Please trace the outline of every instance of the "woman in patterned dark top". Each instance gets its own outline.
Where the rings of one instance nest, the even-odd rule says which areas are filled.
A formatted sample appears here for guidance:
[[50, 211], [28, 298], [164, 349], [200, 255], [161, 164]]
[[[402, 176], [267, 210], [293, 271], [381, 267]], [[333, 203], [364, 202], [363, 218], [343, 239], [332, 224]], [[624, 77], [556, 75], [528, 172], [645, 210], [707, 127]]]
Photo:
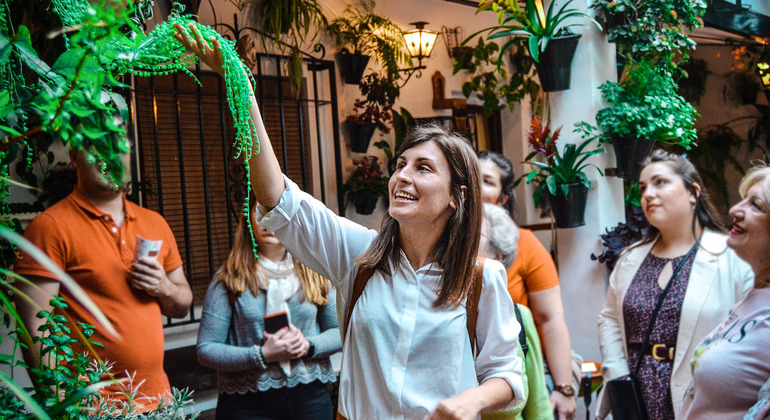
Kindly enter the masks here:
[[[599, 317], [600, 342], [603, 361], [602, 369], [605, 381], [630, 374], [635, 368], [639, 357], [643, 357], [637, 380], [649, 419], [675, 419], [681, 406], [684, 392], [691, 379], [690, 361], [696, 346], [727, 314], [730, 307], [745, 296], [754, 281], [750, 268], [726, 247], [726, 236], [716, 211], [707, 196], [701, 178], [691, 163], [686, 158], [659, 150], [646, 160], [640, 177], [641, 203], [644, 212], [652, 227], [643, 240], [623, 252], [611, 276], [606, 303]], [[670, 279], [674, 282], [664, 300], [650, 335], [648, 350], [640, 354], [646, 331], [659, 298]], [[608, 396], [602, 395], [597, 416], [604, 418], [610, 411]], [[675, 278], [671, 279], [674, 270], [694, 246], [696, 251], [690, 254]]]

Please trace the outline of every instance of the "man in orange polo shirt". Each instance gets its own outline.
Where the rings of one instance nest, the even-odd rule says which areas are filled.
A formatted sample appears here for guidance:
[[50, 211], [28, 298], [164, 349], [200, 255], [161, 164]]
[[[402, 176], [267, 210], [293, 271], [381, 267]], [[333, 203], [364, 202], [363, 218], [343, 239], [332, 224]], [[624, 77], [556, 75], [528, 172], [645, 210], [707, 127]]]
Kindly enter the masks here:
[[[32, 281], [39, 289], [23, 284], [19, 287], [40, 306], [34, 306], [21, 299], [17, 299], [17, 308], [30, 333], [40, 334], [36, 329], [45, 322], [35, 316], [41, 308], [49, 310], [51, 297], [60, 293], [70, 306], [65, 313], [74, 330], [76, 321], [98, 326], [91, 339], [103, 343], [104, 349], [96, 348], [99, 358], [114, 364], [112, 371], [116, 378], [130, 376], [132, 385], [140, 397], [135, 408], [141, 411], [153, 410], [159, 398], [167, 396], [171, 389], [163, 368], [164, 340], [161, 314], [175, 318], [186, 317], [192, 300], [192, 294], [182, 269], [182, 261], [172, 232], [160, 214], [138, 206], [126, 200], [120, 185], [99, 170], [98, 164], [83, 150], [70, 150], [70, 156], [78, 176], [77, 185], [72, 194], [36, 217], [26, 230], [24, 236], [43, 251], [78, 283], [105, 314], [120, 335], [118, 339], [104, 332], [89, 313], [75, 301], [55, 276], [28, 256], [22, 256], [15, 262], [15, 272]], [[146, 257], [134, 259], [137, 235], [148, 240], [163, 240], [157, 259]], [[25, 359], [30, 366], [39, 366], [39, 345], [25, 352]], [[124, 400], [125, 389], [117, 385], [103, 389], [102, 393]], [[122, 156], [124, 167], [128, 168], [128, 153]]]

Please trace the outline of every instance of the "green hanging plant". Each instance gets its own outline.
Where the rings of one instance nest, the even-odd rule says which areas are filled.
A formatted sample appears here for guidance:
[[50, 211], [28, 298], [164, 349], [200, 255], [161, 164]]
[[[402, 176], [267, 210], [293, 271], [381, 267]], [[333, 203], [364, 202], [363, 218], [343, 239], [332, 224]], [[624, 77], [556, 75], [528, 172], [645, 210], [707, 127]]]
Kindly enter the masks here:
[[[600, 86], [603, 98], [609, 106], [597, 112], [596, 121], [601, 132], [598, 136], [601, 142], [610, 143], [629, 137], [647, 139], [670, 145], [678, 145], [689, 150], [697, 138], [697, 131], [694, 126], [698, 114], [695, 108], [678, 94], [676, 84], [673, 80], [670, 72], [663, 66], [657, 66], [647, 62], [642, 62], [635, 65], [630, 66], [625, 77], [620, 83], [606, 82]], [[597, 128], [583, 122], [578, 124], [579, 130], [587, 135], [597, 132]]]
[[298, 96], [301, 89], [303, 76], [302, 65], [302, 58], [299, 52], [303, 45], [313, 42], [318, 36], [321, 28], [327, 27], [327, 19], [323, 13], [318, 0], [259, 0], [255, 6], [255, 13], [258, 27], [263, 31], [262, 40], [263, 45], [273, 45], [279, 52], [288, 53], [287, 72], [290, 83], [295, 92]]
[[702, 18], [706, 10], [706, 0], [594, 0], [591, 7], [604, 14], [605, 22], [611, 20], [620, 21], [617, 25], [607, 29], [608, 40], [617, 44], [618, 53], [627, 57], [632, 61], [656, 61], [660, 60], [671, 62], [674, 58], [674, 54], [680, 54], [686, 62], [686, 53], [695, 47], [695, 42], [689, 37], [689, 33], [704, 26]]
[[569, 8], [572, 0], [565, 1], [557, 11], [555, 1], [551, 2], [547, 11], [543, 9], [543, 3], [538, 0], [526, 0], [523, 10], [518, 0], [480, 0], [476, 14], [487, 10], [497, 15], [498, 25], [487, 28], [472, 34], [468, 39], [472, 38], [481, 33], [488, 32], [488, 40], [503, 39], [508, 40], [501, 46], [501, 55], [497, 63], [499, 67], [503, 65], [502, 54], [507, 52], [510, 47], [517, 43], [525, 43], [532, 58], [535, 62], [539, 62], [539, 57], [545, 50], [551, 39], [569, 32], [570, 28], [585, 26], [581, 23], [575, 23], [573, 18], [580, 18], [585, 19], [594, 24], [600, 31], [602, 26], [584, 12], [575, 8]]
[[477, 44], [468, 53], [455, 61], [452, 74], [456, 74], [463, 70], [469, 72], [469, 79], [462, 84], [462, 94], [468, 98], [475, 92], [482, 103], [484, 114], [488, 116], [495, 111], [504, 109], [507, 105], [512, 112], [515, 105], [528, 96], [533, 102], [540, 91], [540, 87], [533, 77], [537, 74], [531, 59], [527, 60], [521, 57], [524, 48], [514, 45], [508, 50], [513, 52], [511, 59], [518, 64], [516, 70], [509, 73], [504, 67], [494, 65], [499, 61], [500, 48], [496, 42], [485, 42], [483, 37], [479, 37]]
[[337, 47], [349, 53], [374, 57], [374, 61], [382, 67], [387, 77], [395, 82], [400, 78], [399, 73], [399, 65], [411, 65], [411, 59], [404, 43], [401, 29], [389, 19], [374, 13], [375, 1], [364, 1], [359, 3], [359, 7], [348, 6], [341, 15], [330, 22], [327, 29], [333, 38]]

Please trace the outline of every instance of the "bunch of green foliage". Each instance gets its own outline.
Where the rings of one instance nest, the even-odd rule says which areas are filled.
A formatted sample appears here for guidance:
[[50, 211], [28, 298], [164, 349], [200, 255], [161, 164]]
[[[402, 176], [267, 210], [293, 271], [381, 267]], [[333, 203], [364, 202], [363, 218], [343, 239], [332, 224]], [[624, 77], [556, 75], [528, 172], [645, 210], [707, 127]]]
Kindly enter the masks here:
[[557, 195], [557, 188], [560, 188], [564, 196], [568, 195], [569, 185], [580, 184], [591, 190], [591, 185], [584, 170], [590, 166], [594, 166], [603, 175], [601, 170], [593, 164], [586, 163], [587, 159], [594, 155], [604, 153], [604, 149], [585, 150], [593, 140], [592, 138], [585, 139], [580, 145], [570, 143], [566, 144], [560, 152], [557, 146], [557, 142], [562, 128], [557, 129], [551, 134], [550, 121], [544, 125], [538, 115], [533, 115], [531, 125], [527, 135], [527, 140], [532, 151], [526, 156], [524, 162], [534, 167], [530, 172], [523, 176], [527, 184], [537, 180], [539, 184], [532, 196], [536, 206], [538, 206], [546, 190], [552, 195]]
[[[583, 18], [593, 23], [601, 30], [601, 26], [584, 12], [575, 8], [569, 8], [572, 0], [567, 1], [556, 11], [556, 2], [552, 1], [546, 11], [541, 8], [543, 3], [532, 0], [526, 0], [524, 9], [520, 7], [519, 0], [480, 0], [477, 12], [488, 11], [496, 13], [499, 24], [474, 33], [471, 38], [482, 32], [489, 32], [488, 39], [507, 39], [501, 49], [501, 53], [506, 52], [514, 44], [525, 42], [531, 56], [535, 62], [539, 62], [540, 55], [544, 52], [552, 38], [570, 34], [570, 28], [584, 25], [580, 23], [565, 23], [568, 19]], [[498, 66], [502, 66], [502, 58], [498, 62]]]
[[[32, 344], [40, 342], [40, 367], [30, 369], [24, 362], [14, 361], [18, 347], [27, 346], [28, 333], [19, 319], [16, 330], [9, 335], [15, 342], [13, 353], [0, 355], [0, 364], [8, 365], [12, 369], [17, 366], [29, 369], [33, 383], [32, 391], [20, 390], [10, 377], [4, 377], [5, 385], [0, 387], [0, 417], [7, 420], [26, 419], [31, 414], [42, 419], [91, 419], [96, 420], [117, 418], [130, 419], [185, 419], [184, 407], [192, 403], [191, 397], [192, 393], [186, 390], [173, 390], [172, 398], [159, 401], [158, 408], [152, 412], [140, 413], [133, 402], [138, 398], [140, 385], [132, 382], [123, 386], [125, 401], [98, 395], [97, 391], [104, 386], [117, 383], [114, 379], [101, 381], [105, 377], [111, 377], [111, 365], [85, 353], [77, 353], [73, 347], [78, 346], [92, 350], [102, 345], [89, 339], [94, 333], [94, 326], [79, 322], [74, 332], [62, 312], [68, 307], [63, 298], [57, 296], [50, 302], [55, 312], [41, 311], [37, 316], [46, 321], [40, 328], [41, 338], [33, 339]], [[7, 329], [11, 324], [10, 303], [8, 300], [0, 310], [4, 315], [2, 323]], [[192, 419], [198, 415], [193, 412]]]
[[532, 100], [537, 97], [540, 87], [534, 78], [536, 71], [531, 60], [527, 57], [515, 56], [524, 49], [514, 46], [508, 50], [513, 51], [512, 60], [516, 59], [521, 66], [511, 73], [505, 70], [505, 66], [495, 66], [500, 59], [499, 46], [496, 42], [485, 42], [483, 37], [479, 37], [477, 44], [471, 49], [469, 53], [460, 57], [455, 61], [453, 69], [454, 75], [463, 70], [469, 72], [469, 78], [462, 86], [462, 94], [469, 98], [475, 91], [482, 102], [485, 115], [489, 115], [495, 111], [504, 109], [506, 104], [512, 112], [516, 104], [528, 96]]
[[374, 61], [384, 69], [385, 78], [395, 84], [399, 77], [399, 65], [411, 65], [411, 59], [406, 50], [404, 43], [401, 29], [389, 19], [374, 13], [375, 0], [359, 2], [358, 7], [348, 6], [339, 17], [330, 22], [327, 29], [332, 36], [337, 47], [350, 53], [374, 57]]
[[283, 53], [289, 50], [288, 68], [287, 72], [291, 85], [295, 92], [299, 94], [303, 80], [301, 49], [305, 44], [313, 42], [327, 24], [327, 20], [317, 0], [259, 0], [255, 5], [255, 14], [258, 25], [262, 31], [262, 44], [266, 46], [268, 42]]
[[607, 21], [614, 20], [620, 23], [606, 30], [608, 39], [618, 45], [618, 53], [635, 62], [644, 61], [672, 60], [675, 54], [683, 55], [686, 62], [686, 53], [695, 47], [695, 43], [688, 35], [695, 29], [703, 27], [702, 17], [706, 10], [706, 1], [699, 0], [595, 0], [591, 6], [604, 14]]
[[[671, 145], [676, 144], [686, 149], [690, 149], [692, 144], [697, 138], [697, 131], [694, 127], [695, 120], [698, 115], [696, 109], [677, 93], [677, 86], [667, 68], [646, 62], [630, 67], [624, 79], [619, 83], [607, 82], [600, 86], [603, 98], [608, 106], [597, 113], [596, 120], [601, 132], [598, 136], [601, 142], [631, 141], [635, 138], [643, 138]], [[596, 128], [584, 122], [577, 125], [580, 131], [586, 134], [595, 132]]]

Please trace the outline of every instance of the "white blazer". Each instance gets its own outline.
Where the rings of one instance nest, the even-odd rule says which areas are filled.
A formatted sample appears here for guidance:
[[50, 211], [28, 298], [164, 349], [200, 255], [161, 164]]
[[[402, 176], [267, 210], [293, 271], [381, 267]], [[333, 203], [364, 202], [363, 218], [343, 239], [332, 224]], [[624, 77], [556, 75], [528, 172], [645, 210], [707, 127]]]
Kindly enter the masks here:
[[[684, 393], [692, 378], [691, 361], [694, 352], [704, 337], [714, 329], [727, 315], [730, 308], [744, 297], [753, 285], [754, 276], [750, 266], [739, 258], [726, 244], [727, 235], [706, 229], [702, 235], [691, 271], [682, 307], [670, 385], [674, 411], [677, 419], [682, 405]], [[629, 374], [626, 344], [627, 340], [622, 310], [625, 294], [640, 266], [657, 240], [650, 243], [630, 248], [622, 254], [610, 277], [605, 306], [599, 315], [599, 336], [602, 359], [602, 374], [605, 381]], [[598, 399], [597, 416], [604, 419], [610, 411], [610, 403], [604, 387]]]

